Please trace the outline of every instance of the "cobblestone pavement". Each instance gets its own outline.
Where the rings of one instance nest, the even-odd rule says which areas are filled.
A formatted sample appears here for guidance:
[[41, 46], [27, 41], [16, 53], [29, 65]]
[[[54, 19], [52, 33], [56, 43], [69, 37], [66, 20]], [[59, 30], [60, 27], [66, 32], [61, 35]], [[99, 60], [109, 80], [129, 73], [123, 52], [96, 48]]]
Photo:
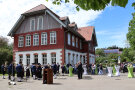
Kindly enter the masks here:
[[78, 80], [77, 77], [77, 75], [75, 75], [72, 77], [68, 77], [68, 75], [64, 76], [57, 76], [57, 79], [54, 79], [54, 84], [49, 84], [51, 85], [46, 84], [42, 84], [42, 80], [33, 80], [31, 77], [26, 83], [26, 80], [25, 80], [22, 82], [16, 82], [16, 85], [8, 85], [9, 79], [8, 81], [6, 76], [6, 79], [2, 79], [2, 76], [0, 76], [0, 90], [135, 90], [135, 78], [129, 78], [127, 77], [127, 73], [123, 74], [123, 72], [120, 77], [107, 77], [107, 75], [87, 75], [83, 76], [83, 78], [82, 80]]

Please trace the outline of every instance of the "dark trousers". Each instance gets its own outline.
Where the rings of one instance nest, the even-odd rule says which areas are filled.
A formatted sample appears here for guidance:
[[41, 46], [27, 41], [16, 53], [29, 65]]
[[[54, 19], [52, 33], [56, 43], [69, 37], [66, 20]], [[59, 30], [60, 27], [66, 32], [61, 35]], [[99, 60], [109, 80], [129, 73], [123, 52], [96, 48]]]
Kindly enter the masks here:
[[78, 71], [78, 79], [82, 79], [82, 72]]
[[11, 80], [11, 72], [8, 72], [8, 79]]
[[5, 71], [3, 71], [2, 74], [5, 75]]

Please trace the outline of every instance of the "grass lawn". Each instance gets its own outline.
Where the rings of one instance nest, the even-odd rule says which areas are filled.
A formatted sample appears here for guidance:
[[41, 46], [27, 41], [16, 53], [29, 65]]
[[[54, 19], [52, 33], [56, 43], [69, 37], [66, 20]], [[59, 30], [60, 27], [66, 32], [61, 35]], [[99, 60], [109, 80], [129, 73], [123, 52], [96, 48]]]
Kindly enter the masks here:
[[[5, 76], [8, 76], [8, 74], [5, 74]], [[3, 74], [0, 74], [1, 77]]]

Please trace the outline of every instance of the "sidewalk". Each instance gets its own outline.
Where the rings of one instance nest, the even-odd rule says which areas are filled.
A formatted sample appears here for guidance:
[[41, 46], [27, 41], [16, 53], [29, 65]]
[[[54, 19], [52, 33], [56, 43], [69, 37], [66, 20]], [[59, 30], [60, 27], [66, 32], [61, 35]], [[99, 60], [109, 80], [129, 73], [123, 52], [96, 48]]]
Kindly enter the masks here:
[[31, 77], [29, 80], [22, 82], [16, 82], [17, 85], [8, 85], [8, 81], [6, 76], [6, 79], [2, 79], [2, 76], [0, 76], [0, 90], [135, 90], [135, 78], [129, 78], [127, 77], [127, 73], [123, 74], [123, 72], [120, 77], [107, 77], [107, 75], [87, 75], [83, 76], [83, 79], [82, 80], [78, 80], [77, 77], [77, 75], [72, 76], [74, 77], [62, 76], [58, 76], [57, 79], [54, 79], [54, 84], [46, 85], [48, 84], [42, 84], [42, 80], [33, 80]]

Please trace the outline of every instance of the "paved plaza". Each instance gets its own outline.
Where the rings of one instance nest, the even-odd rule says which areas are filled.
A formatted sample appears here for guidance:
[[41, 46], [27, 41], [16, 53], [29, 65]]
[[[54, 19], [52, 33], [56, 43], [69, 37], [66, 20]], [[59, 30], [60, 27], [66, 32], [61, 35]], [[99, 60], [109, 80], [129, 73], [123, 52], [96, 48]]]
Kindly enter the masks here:
[[57, 79], [54, 79], [54, 84], [46, 85], [48, 84], [42, 84], [42, 80], [33, 80], [31, 77], [26, 83], [25, 79], [23, 82], [16, 82], [17, 85], [8, 85], [9, 79], [8, 81], [6, 76], [6, 79], [2, 79], [2, 76], [0, 76], [0, 90], [135, 90], [135, 78], [127, 78], [127, 73], [124, 74], [120, 74], [122, 75], [119, 77], [107, 77], [107, 75], [87, 75], [83, 76], [83, 79], [82, 80], [78, 80], [77, 77], [77, 75], [75, 75], [72, 77], [68, 77], [67, 75], [65, 76], [58, 76]]

